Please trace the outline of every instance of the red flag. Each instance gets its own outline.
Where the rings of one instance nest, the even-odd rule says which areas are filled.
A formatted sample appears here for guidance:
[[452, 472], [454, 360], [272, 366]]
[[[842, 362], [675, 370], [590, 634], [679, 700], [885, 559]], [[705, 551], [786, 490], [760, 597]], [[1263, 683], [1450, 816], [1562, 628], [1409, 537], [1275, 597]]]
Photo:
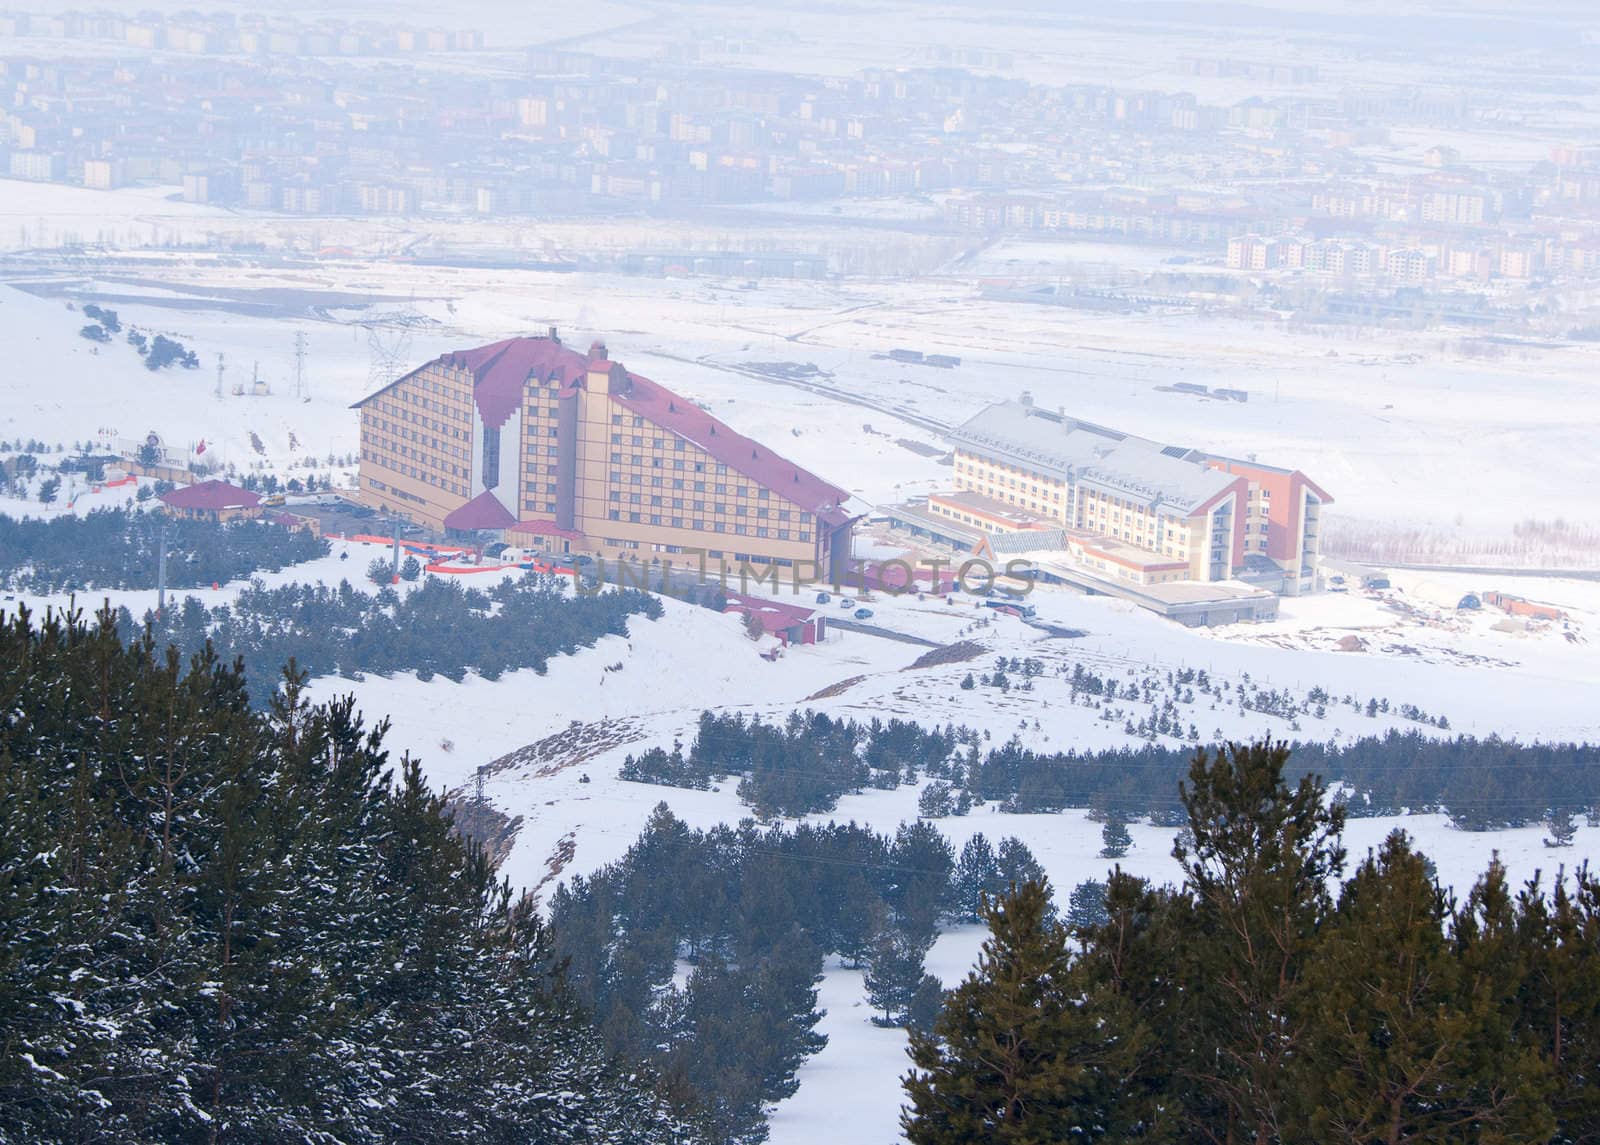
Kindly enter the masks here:
[[203, 454], [207, 448], [205, 440], [201, 439], [195, 449], [196, 455]]

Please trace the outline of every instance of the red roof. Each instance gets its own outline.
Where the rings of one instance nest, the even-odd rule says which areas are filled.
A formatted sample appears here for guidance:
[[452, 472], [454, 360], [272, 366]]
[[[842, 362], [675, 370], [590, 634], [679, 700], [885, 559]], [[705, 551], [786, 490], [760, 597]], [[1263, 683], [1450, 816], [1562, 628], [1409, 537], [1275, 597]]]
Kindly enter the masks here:
[[492, 491], [487, 490], [447, 515], [443, 520], [444, 528], [467, 531], [503, 529], [516, 524], [516, 518], [499, 500]]
[[255, 493], [219, 480], [208, 480], [203, 482], [177, 488], [161, 497], [164, 504], [177, 509], [215, 511], [231, 509], [248, 509], [258, 507], [261, 498]]
[[[706, 411], [655, 382], [629, 371], [621, 371], [627, 385], [612, 382], [611, 397], [625, 408], [690, 441], [733, 470], [768, 487], [800, 507], [817, 515], [824, 525], [834, 527], [850, 519], [841, 506], [850, 494], [733, 430]], [[521, 404], [525, 385], [531, 376], [543, 383], [555, 378], [565, 392], [584, 381], [592, 361], [605, 361], [605, 348], [598, 343], [588, 355], [569, 348], [551, 337], [520, 337], [442, 355], [435, 362], [472, 371], [475, 379], [475, 401], [485, 426], [502, 427]]]
[[513, 532], [538, 536], [547, 535], [560, 537], [573, 540], [584, 540], [584, 534], [578, 531], [561, 527], [553, 521], [547, 520], [532, 519], [519, 522], [509, 527], [509, 531]]
[[566, 386], [582, 378], [587, 371], [588, 358], [550, 338], [524, 338], [510, 339], [472, 349], [447, 353], [435, 361], [472, 371], [475, 379], [475, 400], [485, 426], [501, 427], [520, 406], [526, 381], [532, 376], [544, 383], [556, 377]]
[[789, 605], [738, 593], [728, 593], [724, 611], [756, 616], [765, 634], [780, 634], [797, 625], [803, 625], [811, 620], [816, 610], [794, 605]]
[[[733, 430], [707, 412], [649, 379], [630, 373], [631, 391], [621, 395], [613, 388], [612, 397], [625, 408], [656, 423], [699, 446], [728, 467], [756, 481], [808, 511], [824, 516], [848, 499], [848, 493]], [[841, 523], [849, 516], [841, 511], [831, 524]]]

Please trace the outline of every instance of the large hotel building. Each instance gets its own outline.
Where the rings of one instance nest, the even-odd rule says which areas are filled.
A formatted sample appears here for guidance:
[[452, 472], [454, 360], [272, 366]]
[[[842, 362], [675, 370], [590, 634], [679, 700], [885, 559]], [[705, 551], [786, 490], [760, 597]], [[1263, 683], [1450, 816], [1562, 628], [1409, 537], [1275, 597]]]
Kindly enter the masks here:
[[1081, 564], [1112, 580], [1139, 586], [1236, 580], [1290, 596], [1315, 588], [1321, 509], [1332, 497], [1302, 473], [1168, 445], [1039, 408], [1025, 395], [1019, 400], [992, 405], [952, 431], [955, 493], [930, 495], [925, 508], [929, 519], [952, 521], [1001, 552], [1066, 550]]
[[851, 516], [843, 506], [849, 494], [728, 427], [699, 406], [611, 360], [599, 341], [585, 353], [565, 347], [553, 328], [547, 337], [521, 337], [442, 355], [355, 404], [361, 415], [360, 491], [363, 502], [400, 513], [429, 528], [459, 535], [495, 533], [522, 547], [647, 561], [700, 549], [711, 559], [787, 566], [812, 561], [817, 575], [829, 575], [850, 556]]

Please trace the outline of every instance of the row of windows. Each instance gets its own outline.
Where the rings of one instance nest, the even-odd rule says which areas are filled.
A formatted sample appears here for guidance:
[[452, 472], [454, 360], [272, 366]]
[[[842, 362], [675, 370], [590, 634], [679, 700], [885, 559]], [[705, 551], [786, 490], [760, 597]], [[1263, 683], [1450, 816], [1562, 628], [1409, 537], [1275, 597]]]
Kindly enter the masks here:
[[439, 455], [420, 448], [416, 448], [388, 439], [376, 438], [367, 443], [373, 460], [381, 461], [385, 455], [413, 460], [424, 466], [437, 470], [446, 475], [456, 477], [466, 477], [469, 473], [467, 467], [440, 460]]
[[[370, 410], [364, 418], [368, 429], [388, 432], [416, 439], [420, 431], [442, 434], [455, 440], [468, 440], [470, 435], [468, 431], [456, 426], [449, 426], [433, 418], [407, 415], [403, 414], [392, 420]], [[416, 430], [409, 428], [413, 426], [421, 428]]]
[[730, 526], [721, 521], [708, 522], [704, 519], [675, 517], [612, 509], [607, 516], [613, 521], [692, 529], [696, 531], [709, 531], [717, 533], [731, 533], [742, 536], [751, 535], [764, 539], [771, 538], [784, 541], [795, 539], [808, 543], [812, 538], [812, 533], [806, 530], [772, 529], [760, 526], [752, 527], [741, 524]]
[[[761, 519], [773, 519], [788, 522], [792, 515], [790, 510], [770, 510], [764, 507], [752, 508], [739, 504], [732, 507], [731, 514], [741, 517], [749, 515]], [[689, 506], [696, 511], [707, 511], [707, 502], [698, 499], [686, 504], [686, 499], [676, 497], [668, 499], [660, 495], [651, 495], [647, 504], [660, 507], [670, 502], [671, 507], [681, 509]], [[730, 509], [725, 503], [718, 502], [711, 505], [710, 511], [717, 515], [729, 515]], [[628, 493], [627, 502], [634, 504], [645, 504], [642, 493]], [[610, 490], [609, 501], [621, 502], [624, 496], [620, 490]], [[810, 514], [801, 514], [802, 523], [810, 523]]]
[[[384, 466], [387, 469], [426, 484], [432, 485], [450, 494], [463, 497], [468, 495], [468, 487], [464, 483], [448, 480], [429, 470], [387, 457], [381, 456], [370, 450], [362, 450], [362, 459]], [[390, 489], [395, 495], [402, 495], [402, 491], [398, 489]], [[423, 502], [422, 498], [406, 494], [411, 499]], [[376, 487], [383, 487], [379, 482], [370, 481]]]

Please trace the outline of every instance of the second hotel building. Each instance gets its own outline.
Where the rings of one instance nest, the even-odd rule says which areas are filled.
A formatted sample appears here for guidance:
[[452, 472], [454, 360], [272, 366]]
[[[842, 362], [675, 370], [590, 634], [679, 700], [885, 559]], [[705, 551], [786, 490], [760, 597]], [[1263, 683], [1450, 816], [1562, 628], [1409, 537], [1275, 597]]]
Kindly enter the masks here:
[[400, 513], [429, 528], [456, 534], [499, 533], [512, 543], [552, 551], [648, 561], [687, 550], [704, 550], [710, 559], [782, 565], [813, 561], [818, 575], [829, 575], [849, 558], [852, 517], [843, 506], [849, 494], [730, 428], [697, 405], [610, 360], [603, 342], [583, 353], [564, 347], [553, 328], [547, 337], [522, 337], [442, 355], [358, 402], [361, 418], [360, 495], [365, 503]]

